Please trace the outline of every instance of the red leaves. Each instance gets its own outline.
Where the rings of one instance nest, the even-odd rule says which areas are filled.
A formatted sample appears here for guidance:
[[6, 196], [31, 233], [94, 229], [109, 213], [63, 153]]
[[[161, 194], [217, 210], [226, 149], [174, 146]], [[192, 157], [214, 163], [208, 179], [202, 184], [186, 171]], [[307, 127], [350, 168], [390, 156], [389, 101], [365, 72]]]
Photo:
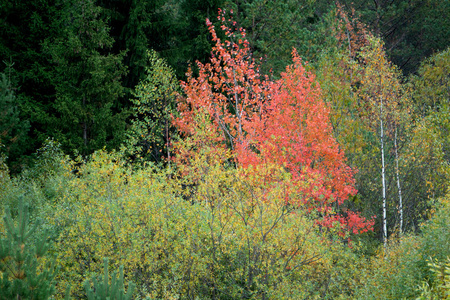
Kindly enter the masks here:
[[[369, 222], [352, 212], [345, 217], [336, 214], [336, 211], [350, 195], [355, 195], [353, 172], [346, 164], [346, 159], [333, 135], [329, 119], [329, 112], [321, 96], [321, 92], [313, 74], [306, 71], [299, 56], [293, 49], [293, 64], [287, 67], [280, 80], [272, 81], [260, 74], [259, 69], [252, 58], [243, 28], [231, 30], [226, 24], [221, 26], [229, 39], [223, 43], [217, 36], [211, 22], [207, 22], [215, 44], [213, 48], [211, 62], [205, 65], [198, 63], [199, 75], [196, 79], [189, 72], [188, 82], [182, 84], [187, 97], [180, 102], [179, 107], [181, 117], [175, 121], [180, 130], [193, 135], [193, 116], [201, 110], [208, 113], [217, 131], [221, 133], [222, 139], [217, 143], [230, 145], [239, 166], [246, 168], [250, 166], [270, 167], [274, 165], [282, 166], [289, 173], [298, 199], [290, 200], [290, 205], [299, 206], [317, 210], [322, 217], [321, 224], [331, 228], [334, 222], [340, 222], [347, 232], [360, 233], [372, 228], [373, 223]], [[223, 13], [219, 18], [223, 23], [225, 18]], [[271, 180], [269, 175], [265, 180]]]

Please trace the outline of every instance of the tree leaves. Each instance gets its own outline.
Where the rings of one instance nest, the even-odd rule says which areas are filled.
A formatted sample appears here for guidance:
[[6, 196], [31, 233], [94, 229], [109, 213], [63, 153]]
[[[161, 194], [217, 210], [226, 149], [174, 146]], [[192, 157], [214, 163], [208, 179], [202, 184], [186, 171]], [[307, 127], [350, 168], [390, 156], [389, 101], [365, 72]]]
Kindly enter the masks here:
[[[282, 166], [290, 173], [295, 184], [296, 194], [302, 196], [289, 204], [296, 206], [304, 205], [318, 210], [327, 226], [332, 227], [337, 220], [346, 228], [350, 219], [336, 216], [338, 208], [349, 196], [355, 193], [352, 170], [345, 164], [345, 157], [332, 135], [332, 129], [329, 123], [329, 112], [321, 98], [320, 90], [315, 83], [314, 76], [306, 71], [297, 53], [293, 51], [293, 64], [289, 66], [278, 81], [274, 81], [260, 74], [258, 65], [252, 58], [244, 29], [235, 27], [235, 23], [230, 19], [226, 19], [224, 12], [219, 12], [219, 18], [223, 23], [222, 27], [228, 39], [223, 42], [219, 39], [211, 22], [207, 21], [215, 43], [212, 54], [211, 62], [204, 65], [198, 62], [199, 75], [196, 79], [190, 72], [187, 82], [182, 85], [187, 96], [179, 101], [180, 116], [175, 122], [179, 129], [189, 135], [195, 135], [195, 115], [204, 112], [209, 116], [213, 130], [217, 131], [217, 145], [228, 145], [235, 155], [236, 161], [240, 167], [277, 165]], [[365, 223], [364, 218], [360, 218], [361, 232], [371, 228], [371, 222]], [[270, 176], [264, 179], [271, 181]]]

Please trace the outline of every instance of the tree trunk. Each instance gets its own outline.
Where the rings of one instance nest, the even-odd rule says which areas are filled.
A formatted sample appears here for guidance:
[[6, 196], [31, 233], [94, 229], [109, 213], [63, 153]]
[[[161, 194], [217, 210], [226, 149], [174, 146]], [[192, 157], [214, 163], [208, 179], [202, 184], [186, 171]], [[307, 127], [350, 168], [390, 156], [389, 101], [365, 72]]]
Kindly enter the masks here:
[[400, 226], [399, 224], [400, 235], [403, 231], [403, 210], [402, 193], [399, 175], [399, 161], [398, 156], [397, 137], [397, 126], [395, 129], [394, 144], [395, 148], [396, 168], [396, 173], [398, 190], [399, 202]]
[[385, 169], [384, 148], [384, 142], [383, 137], [384, 139], [383, 124], [383, 100], [381, 97], [380, 104], [380, 139], [381, 145], [382, 167], [382, 182], [383, 212], [383, 239], [384, 245], [386, 248], [387, 242], [387, 224], [386, 203], [386, 192], [385, 173]]

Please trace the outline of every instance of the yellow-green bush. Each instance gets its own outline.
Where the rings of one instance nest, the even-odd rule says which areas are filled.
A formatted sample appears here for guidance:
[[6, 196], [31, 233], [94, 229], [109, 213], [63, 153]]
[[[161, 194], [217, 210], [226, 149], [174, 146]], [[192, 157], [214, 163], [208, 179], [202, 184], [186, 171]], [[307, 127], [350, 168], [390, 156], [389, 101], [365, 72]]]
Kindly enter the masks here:
[[436, 267], [429, 263], [436, 260], [440, 262], [445, 261], [447, 257], [450, 257], [450, 249], [448, 246], [450, 239], [450, 220], [448, 217], [450, 214], [450, 196], [447, 196], [437, 200], [438, 203], [432, 213], [431, 219], [421, 225], [421, 233], [416, 235], [409, 235], [398, 238], [393, 238], [391, 242], [386, 249], [381, 249], [377, 255], [370, 259], [368, 264], [364, 268], [361, 275], [363, 279], [360, 286], [357, 289], [357, 299], [415, 299], [422, 294], [422, 298], [435, 292], [440, 284], [439, 279], [434, 275], [433, 268]]
[[78, 298], [83, 296], [82, 282], [102, 270], [103, 257], [108, 257], [112, 266], [124, 265], [125, 279], [135, 282], [140, 293], [158, 299], [170, 299], [209, 298], [232, 299], [244, 297], [258, 299], [295, 298], [299, 296], [320, 296], [320, 292], [327, 293], [319, 285], [325, 281], [322, 276], [331, 269], [332, 255], [327, 247], [331, 244], [325, 236], [318, 234], [318, 229], [302, 210], [285, 205], [286, 190], [289, 184], [289, 175], [277, 167], [269, 171], [279, 178], [275, 186], [266, 186], [257, 175], [251, 175], [237, 168], [229, 168], [224, 164], [211, 162], [198, 169], [197, 183], [191, 187], [190, 199], [185, 198], [186, 178], [178, 179], [172, 174], [149, 169], [131, 171], [117, 155], [97, 151], [89, 162], [80, 167], [77, 176], [71, 175], [65, 195], [59, 199], [50, 221], [61, 232], [53, 250], [61, 267], [58, 287], [61, 298], [67, 284], [71, 284], [73, 296]]
[[417, 300], [440, 299], [450, 299], [450, 260], [448, 257], [445, 262], [442, 262], [431, 260], [428, 265], [433, 273], [434, 277], [431, 285], [427, 282], [423, 282], [422, 286], [418, 289], [422, 292], [421, 293]]

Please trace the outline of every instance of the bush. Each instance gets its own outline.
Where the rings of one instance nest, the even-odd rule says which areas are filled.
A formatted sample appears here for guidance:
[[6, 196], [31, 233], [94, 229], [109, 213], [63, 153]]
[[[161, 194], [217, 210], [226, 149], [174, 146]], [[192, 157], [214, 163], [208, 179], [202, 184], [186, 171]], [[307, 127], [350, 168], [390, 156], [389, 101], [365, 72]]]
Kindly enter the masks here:
[[436, 207], [430, 220], [421, 225], [421, 233], [418, 235], [413, 235], [405, 236], [399, 239], [393, 238], [388, 247], [379, 251], [378, 255], [372, 258], [362, 274], [363, 279], [362, 284], [357, 290], [358, 299], [414, 299], [420, 296], [422, 298], [432, 294], [443, 283], [435, 275], [436, 264], [443, 266], [443, 263], [429, 263], [436, 261], [441, 262], [445, 261], [447, 257], [450, 257], [450, 249], [447, 244], [450, 239], [450, 221], [448, 217], [450, 213], [450, 198], [448, 194], [446, 197], [437, 200], [438, 204]]
[[[99, 151], [92, 156], [91, 160], [79, 168], [79, 173], [68, 181], [67, 192], [58, 202], [55, 212], [49, 219], [62, 230], [54, 248], [63, 271], [59, 274], [59, 297], [63, 296], [63, 288], [69, 283], [72, 287], [72, 296], [83, 297], [83, 282], [102, 270], [102, 257], [108, 257], [112, 265], [124, 265], [124, 276], [135, 283], [139, 295], [159, 299], [188, 299], [197, 297], [201, 299], [229, 299], [242, 298], [255, 299], [289, 297], [327, 293], [322, 275], [331, 269], [332, 257], [329, 253], [330, 243], [304, 211], [285, 205], [285, 192], [290, 183], [289, 174], [275, 167], [271, 170], [279, 180], [270, 187], [266, 186], [258, 175], [251, 176], [240, 170], [212, 160], [204, 152], [194, 163], [199, 165], [194, 184], [187, 178], [179, 179], [174, 175], [148, 168], [132, 171], [118, 155]], [[190, 186], [189, 199], [186, 192], [186, 186]], [[304, 286], [297, 282], [308, 282]]]

